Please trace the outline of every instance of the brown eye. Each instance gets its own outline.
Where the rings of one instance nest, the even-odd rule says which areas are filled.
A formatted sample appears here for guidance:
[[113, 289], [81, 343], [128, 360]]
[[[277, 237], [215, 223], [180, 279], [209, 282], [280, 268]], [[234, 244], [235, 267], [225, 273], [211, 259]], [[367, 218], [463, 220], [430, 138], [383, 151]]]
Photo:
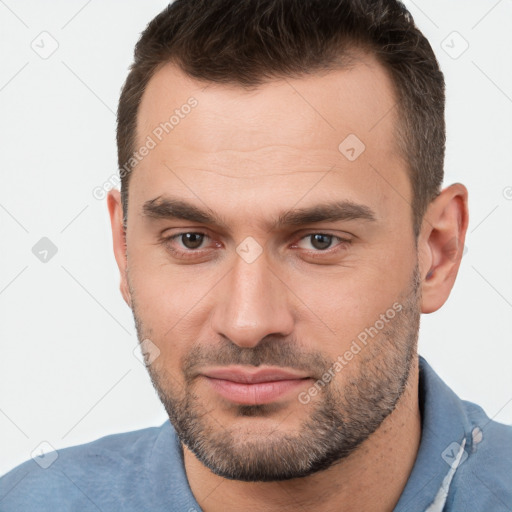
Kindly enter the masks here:
[[295, 247], [301, 249], [305, 250], [313, 257], [325, 257], [334, 253], [332, 252], [340, 251], [347, 248], [351, 244], [351, 240], [332, 234], [319, 232], [315, 233], [311, 233], [305, 236], [297, 243]]
[[200, 247], [204, 240], [205, 235], [198, 233], [184, 233], [179, 235], [182, 243], [185, 248], [189, 249], [196, 249]]
[[331, 246], [333, 237], [332, 235], [320, 234], [310, 235], [310, 240], [311, 244], [315, 249], [322, 250], [328, 249]]

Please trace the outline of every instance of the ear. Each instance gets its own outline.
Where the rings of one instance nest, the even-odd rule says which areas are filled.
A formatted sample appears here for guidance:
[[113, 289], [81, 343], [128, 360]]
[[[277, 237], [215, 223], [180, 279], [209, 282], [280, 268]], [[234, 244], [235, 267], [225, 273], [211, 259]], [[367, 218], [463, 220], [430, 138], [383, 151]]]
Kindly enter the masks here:
[[464, 185], [457, 183], [444, 189], [430, 204], [424, 217], [418, 241], [419, 262], [422, 281], [422, 313], [430, 313], [439, 309], [447, 300], [455, 281], [463, 254], [465, 238], [469, 220], [468, 203], [468, 191]]
[[116, 188], [108, 192], [107, 200], [111, 223], [114, 254], [120, 273], [120, 291], [125, 301], [131, 309], [132, 306], [131, 296], [129, 289], [127, 278], [127, 257], [126, 234], [123, 225], [123, 212], [120, 193]]

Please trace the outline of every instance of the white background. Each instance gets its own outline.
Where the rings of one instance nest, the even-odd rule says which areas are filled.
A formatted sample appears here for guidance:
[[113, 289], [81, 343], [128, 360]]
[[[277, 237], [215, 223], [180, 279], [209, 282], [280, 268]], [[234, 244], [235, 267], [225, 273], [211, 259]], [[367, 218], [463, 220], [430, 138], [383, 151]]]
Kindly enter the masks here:
[[[91, 192], [116, 173], [115, 114], [119, 93], [132, 59], [133, 46], [147, 22], [165, 6], [165, 1], [57, 1], [47, 2], [4, 0], [0, 2], [0, 45], [3, 51], [0, 72], [0, 231], [1, 235], [0, 264], [0, 474], [25, 460], [43, 440], [57, 448], [87, 442], [103, 435], [160, 424], [167, 418], [142, 365], [133, 354], [137, 342], [131, 312], [121, 298], [105, 201], [96, 200]], [[512, 2], [508, 0], [417, 0], [405, 2], [436, 52], [447, 81], [447, 112], [448, 134], [445, 185], [460, 181], [468, 187], [470, 198], [470, 224], [466, 242], [467, 248], [452, 295], [441, 311], [421, 317], [420, 352], [461, 397], [481, 404], [490, 417], [512, 424], [512, 187], [512, 30]], [[58, 253], [45, 264], [35, 257], [31, 248], [44, 236], [57, 245]], [[47, 51], [54, 44], [45, 31], [60, 45], [51, 56], [44, 60], [30, 47], [44, 38]], [[470, 47], [456, 59], [465, 46], [464, 39]]]

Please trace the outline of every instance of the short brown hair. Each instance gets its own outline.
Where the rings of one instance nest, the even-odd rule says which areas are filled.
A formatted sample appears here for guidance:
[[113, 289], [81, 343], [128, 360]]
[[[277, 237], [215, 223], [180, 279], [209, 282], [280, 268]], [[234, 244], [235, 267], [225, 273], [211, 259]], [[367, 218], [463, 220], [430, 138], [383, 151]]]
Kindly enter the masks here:
[[[124, 170], [135, 150], [137, 129], [137, 113], [146, 86], [157, 70], [166, 63], [173, 62], [189, 76], [204, 81], [238, 85], [245, 88], [253, 88], [272, 79], [292, 77], [343, 67], [343, 59], [356, 47], [372, 53], [389, 73], [395, 88], [399, 118], [396, 128], [397, 145], [409, 168], [413, 193], [412, 214], [414, 233], [417, 237], [428, 204], [439, 194], [443, 178], [445, 143], [445, 89], [444, 78], [430, 44], [416, 26], [412, 17], [402, 3], [396, 0], [175, 0], [150, 22], [135, 47], [134, 60], [120, 96], [117, 120], [118, 167]], [[121, 192], [124, 220], [126, 224], [128, 189], [131, 172], [121, 172]]]

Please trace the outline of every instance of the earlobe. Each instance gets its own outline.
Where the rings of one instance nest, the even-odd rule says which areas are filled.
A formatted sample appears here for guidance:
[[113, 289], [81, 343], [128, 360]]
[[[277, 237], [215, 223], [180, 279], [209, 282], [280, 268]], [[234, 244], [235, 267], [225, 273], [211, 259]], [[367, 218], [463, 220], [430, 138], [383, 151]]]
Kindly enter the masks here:
[[131, 295], [129, 289], [127, 278], [127, 256], [126, 233], [123, 224], [123, 211], [120, 192], [114, 188], [108, 194], [107, 201], [111, 224], [114, 254], [120, 273], [120, 291], [125, 301], [131, 309], [132, 306]]
[[422, 313], [430, 313], [439, 309], [447, 300], [455, 281], [461, 261], [463, 253], [465, 237], [469, 220], [468, 205], [468, 191], [464, 185], [456, 183], [444, 189], [438, 197], [430, 204], [424, 219], [420, 236], [421, 252], [424, 256], [422, 262], [421, 276], [424, 276], [422, 284]]

